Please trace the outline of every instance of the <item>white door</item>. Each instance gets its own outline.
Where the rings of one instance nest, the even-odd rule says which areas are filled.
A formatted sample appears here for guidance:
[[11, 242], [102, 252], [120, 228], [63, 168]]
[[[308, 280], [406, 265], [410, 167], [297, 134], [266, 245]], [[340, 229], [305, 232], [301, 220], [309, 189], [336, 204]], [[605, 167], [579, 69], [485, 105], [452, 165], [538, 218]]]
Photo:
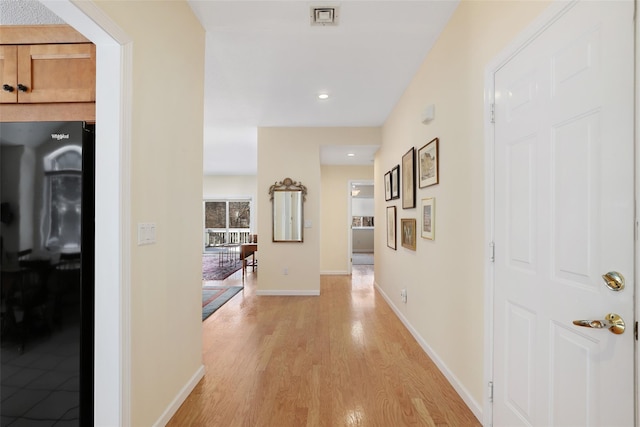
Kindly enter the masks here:
[[[493, 369], [494, 379], [493, 426], [634, 426], [634, 314], [633, 310], [634, 268], [634, 139], [633, 22], [634, 6], [632, 1], [582, 1], [569, 8], [495, 73], [495, 255]], [[613, 334], [608, 328], [598, 329], [573, 325], [574, 320], [604, 320], [608, 313], [618, 314], [627, 324], [623, 334]], [[601, 275], [614, 270], [626, 278], [626, 287], [618, 292], [607, 288]], [[605, 326], [605, 322], [591, 324]]]

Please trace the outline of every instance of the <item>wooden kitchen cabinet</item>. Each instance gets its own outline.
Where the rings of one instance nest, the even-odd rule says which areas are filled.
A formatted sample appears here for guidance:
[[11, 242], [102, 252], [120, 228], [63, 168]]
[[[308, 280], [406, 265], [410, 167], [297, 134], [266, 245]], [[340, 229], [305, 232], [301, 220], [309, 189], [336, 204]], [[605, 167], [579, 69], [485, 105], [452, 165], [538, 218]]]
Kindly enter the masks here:
[[[0, 82], [7, 82], [15, 80], [17, 77], [17, 46], [0, 46]], [[17, 89], [12, 91], [4, 90], [0, 91], [0, 103], [13, 103], [17, 102]]]
[[95, 122], [95, 99], [96, 49], [94, 44], [68, 25], [4, 26], [0, 24], [0, 121], [6, 122], [17, 121], [70, 121], [74, 120]]
[[5, 103], [42, 103], [91, 102], [95, 101], [95, 45], [88, 43], [77, 44], [1, 45], [0, 59], [2, 63], [2, 94], [0, 102]]

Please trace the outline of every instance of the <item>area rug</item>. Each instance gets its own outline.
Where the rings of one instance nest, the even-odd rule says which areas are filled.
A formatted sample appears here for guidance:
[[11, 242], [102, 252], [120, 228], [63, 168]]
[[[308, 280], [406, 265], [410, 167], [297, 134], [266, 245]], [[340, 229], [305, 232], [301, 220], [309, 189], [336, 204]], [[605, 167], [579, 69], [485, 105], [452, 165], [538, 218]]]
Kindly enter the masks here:
[[204, 286], [202, 290], [202, 318], [203, 322], [207, 318], [228, 301], [243, 288], [240, 286]]
[[242, 262], [238, 259], [229, 259], [221, 260], [217, 253], [210, 255], [203, 255], [202, 263], [203, 265], [203, 280], [207, 281], [214, 280], [224, 280], [242, 267]]

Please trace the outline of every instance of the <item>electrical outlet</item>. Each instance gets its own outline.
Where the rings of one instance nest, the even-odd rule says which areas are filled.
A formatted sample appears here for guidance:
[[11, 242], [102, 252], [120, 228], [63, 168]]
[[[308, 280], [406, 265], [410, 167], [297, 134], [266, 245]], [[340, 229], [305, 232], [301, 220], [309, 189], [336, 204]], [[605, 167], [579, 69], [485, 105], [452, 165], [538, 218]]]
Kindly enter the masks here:
[[407, 303], [407, 292], [406, 288], [401, 290], [401, 299], [403, 303]]
[[288, 267], [284, 267], [283, 270], [283, 275], [288, 275]]

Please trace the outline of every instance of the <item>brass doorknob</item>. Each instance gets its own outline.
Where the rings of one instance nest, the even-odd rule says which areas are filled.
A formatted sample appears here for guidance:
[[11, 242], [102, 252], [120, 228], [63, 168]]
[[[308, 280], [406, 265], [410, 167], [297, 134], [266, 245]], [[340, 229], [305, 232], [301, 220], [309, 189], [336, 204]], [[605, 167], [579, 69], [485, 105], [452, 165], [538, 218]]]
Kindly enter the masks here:
[[614, 313], [610, 313], [605, 316], [605, 319], [601, 320], [574, 320], [572, 324], [579, 326], [593, 328], [598, 329], [602, 329], [606, 328], [610, 330], [613, 334], [620, 334], [624, 333], [625, 329], [625, 323], [622, 318], [618, 315]]
[[624, 278], [619, 272], [612, 271], [602, 275], [602, 277], [606, 284], [608, 288], [614, 291], [619, 291], [623, 290], [625, 286], [625, 282]]

